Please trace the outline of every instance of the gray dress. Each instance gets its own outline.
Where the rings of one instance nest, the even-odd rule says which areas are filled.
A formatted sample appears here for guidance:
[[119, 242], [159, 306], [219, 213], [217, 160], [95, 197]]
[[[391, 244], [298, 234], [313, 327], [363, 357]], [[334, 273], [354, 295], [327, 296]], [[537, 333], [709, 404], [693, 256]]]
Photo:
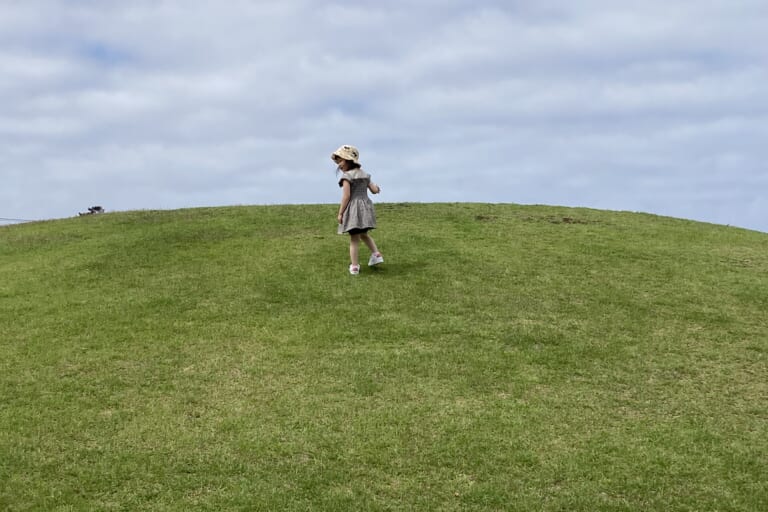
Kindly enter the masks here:
[[338, 234], [346, 233], [353, 229], [362, 230], [372, 229], [376, 227], [376, 220], [374, 206], [368, 195], [368, 187], [371, 176], [359, 168], [348, 172], [344, 172], [339, 182], [339, 186], [342, 187], [345, 180], [349, 182], [351, 191], [349, 204], [343, 214], [342, 222], [338, 227]]

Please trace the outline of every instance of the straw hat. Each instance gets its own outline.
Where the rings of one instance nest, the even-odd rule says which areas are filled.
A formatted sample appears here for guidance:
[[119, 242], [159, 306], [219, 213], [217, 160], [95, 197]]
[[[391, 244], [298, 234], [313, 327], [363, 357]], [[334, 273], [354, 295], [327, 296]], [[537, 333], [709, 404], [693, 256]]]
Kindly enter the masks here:
[[333, 161], [337, 157], [354, 162], [355, 164], [359, 164], [359, 152], [357, 148], [353, 146], [349, 145], [343, 145], [332, 153], [331, 157]]

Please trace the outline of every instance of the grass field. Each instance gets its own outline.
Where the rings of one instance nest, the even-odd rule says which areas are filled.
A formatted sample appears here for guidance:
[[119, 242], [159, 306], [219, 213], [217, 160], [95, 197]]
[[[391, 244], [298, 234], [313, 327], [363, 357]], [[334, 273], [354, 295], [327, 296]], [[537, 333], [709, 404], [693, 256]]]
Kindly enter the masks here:
[[0, 510], [15, 511], [745, 511], [768, 511], [768, 234], [641, 214], [518, 205], [378, 204], [379, 228], [373, 233], [387, 261], [354, 277], [348, 274], [347, 238], [335, 235], [335, 205], [239, 207], [115, 213], [0, 228]]

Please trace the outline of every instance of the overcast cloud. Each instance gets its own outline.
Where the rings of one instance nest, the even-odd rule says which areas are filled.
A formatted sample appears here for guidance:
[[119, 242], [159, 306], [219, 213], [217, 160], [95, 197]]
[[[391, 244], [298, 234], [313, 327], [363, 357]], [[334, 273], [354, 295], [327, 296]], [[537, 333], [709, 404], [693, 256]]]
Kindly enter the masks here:
[[110, 211], [240, 204], [335, 203], [340, 197], [330, 153], [343, 143], [359, 146], [364, 167], [384, 189], [378, 201], [463, 201], [561, 205], [647, 212], [768, 231], [768, 39], [768, 3], [764, 0], [590, 0], [258, 1], [236, 0], [0, 0], [0, 218], [34, 219], [67, 217], [98, 203]]

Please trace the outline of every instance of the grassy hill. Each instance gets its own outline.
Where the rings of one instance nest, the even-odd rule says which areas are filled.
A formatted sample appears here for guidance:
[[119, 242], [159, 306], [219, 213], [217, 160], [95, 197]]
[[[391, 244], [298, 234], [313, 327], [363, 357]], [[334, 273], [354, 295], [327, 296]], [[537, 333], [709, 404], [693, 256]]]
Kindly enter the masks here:
[[374, 234], [387, 263], [353, 277], [347, 273], [348, 238], [335, 235], [335, 205], [242, 207], [115, 213], [0, 228], [0, 509], [12, 511], [367, 510], [768, 511], [768, 234], [641, 214], [547, 207], [475, 204], [378, 204], [379, 228]]

